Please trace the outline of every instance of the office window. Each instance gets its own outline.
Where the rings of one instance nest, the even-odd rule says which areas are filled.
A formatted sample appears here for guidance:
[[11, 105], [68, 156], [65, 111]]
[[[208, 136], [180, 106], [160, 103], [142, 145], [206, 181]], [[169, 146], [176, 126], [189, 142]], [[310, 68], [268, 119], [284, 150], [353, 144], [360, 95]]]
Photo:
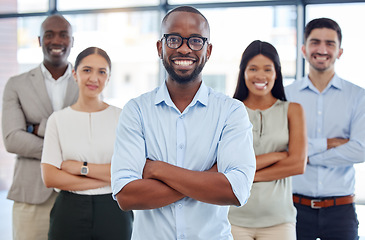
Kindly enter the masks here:
[[16, 1], [12, 0], [1, 0], [0, 3], [0, 13], [22, 13], [39, 12], [43, 12], [48, 11], [48, 8], [49, 0], [31, 0], [33, 1], [25, 0], [18, 0]]
[[[236, 86], [241, 56], [246, 47], [254, 40], [260, 40], [269, 42], [275, 46], [279, 54], [281, 59], [283, 75], [286, 81], [292, 81], [296, 73], [296, 28], [295, 24], [296, 14], [294, 6], [281, 6], [279, 7], [262, 7], [211, 9], [200, 9], [209, 21], [211, 30], [211, 37], [210, 41], [213, 46], [212, 54], [203, 71], [203, 80], [205, 75], [211, 75], [225, 76], [225, 87], [219, 87], [217, 90], [225, 89], [227, 95], [232, 96]], [[222, 83], [217, 83], [212, 86], [221, 86]], [[217, 81], [223, 78], [217, 77]]]
[[[73, 26], [74, 34], [74, 46], [69, 57], [69, 61], [73, 64], [79, 52], [90, 46], [96, 46], [106, 50], [112, 61], [112, 73], [110, 81], [104, 92], [104, 96], [106, 101], [117, 106], [122, 107], [129, 99], [137, 96], [144, 92], [151, 90], [158, 85], [159, 65], [159, 60], [156, 48], [156, 42], [159, 37], [158, 29], [159, 21], [158, 12], [135, 12], [131, 13], [118, 13], [98, 14], [76, 15], [65, 16]], [[18, 52], [19, 72], [23, 72], [39, 64], [43, 59], [42, 51], [38, 43], [39, 27], [44, 17], [28, 18], [19, 20], [18, 29]]]
[[113, 13], [103, 14], [75, 15], [69, 16], [70, 21], [76, 26], [74, 34], [75, 42], [74, 47], [70, 56], [70, 61], [74, 61], [78, 53], [87, 47], [92, 46], [102, 47], [109, 55], [112, 61], [112, 69], [110, 82], [104, 92], [105, 101], [122, 108], [128, 100], [154, 88], [158, 85], [159, 65], [159, 60], [156, 48], [156, 42], [159, 37], [158, 28], [159, 20], [157, 12], [134, 12], [132, 13]]
[[136, 0], [130, 1], [124, 0], [110, 0], [106, 1], [94, 0], [59, 0], [57, 1], [58, 5], [58, 9], [61, 11], [69, 10], [88, 9], [95, 9], [116, 8], [126, 7], [147, 6], [159, 5], [159, 0]]
[[342, 32], [342, 42], [343, 54], [336, 62], [336, 73], [341, 77], [362, 87], [365, 87], [365, 84], [363, 72], [364, 65], [363, 56], [365, 56], [365, 48], [362, 46], [365, 38], [365, 31], [362, 30], [362, 26], [365, 21], [365, 3], [358, 3], [354, 4], [345, 4], [307, 5], [307, 22], [315, 18], [326, 17], [333, 19], [340, 25]]
[[[190, 3], [190, 4], [207, 3], [211, 3], [228, 2], [252, 2], [252, 0], [169, 0], [169, 4], [178, 4], [185, 5]], [[256, 0], [257, 2], [264, 1], [268, 1], [266, 0]], [[278, 1], [276, 0], [270, 0], [273, 1]]]

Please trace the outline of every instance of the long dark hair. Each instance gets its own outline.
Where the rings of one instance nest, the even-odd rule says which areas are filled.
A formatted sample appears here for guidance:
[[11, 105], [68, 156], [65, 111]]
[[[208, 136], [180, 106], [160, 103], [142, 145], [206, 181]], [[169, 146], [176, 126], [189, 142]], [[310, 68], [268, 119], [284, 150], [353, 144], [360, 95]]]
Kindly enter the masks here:
[[281, 70], [281, 66], [279, 56], [274, 46], [269, 43], [260, 41], [261, 40], [255, 40], [246, 48], [242, 55], [240, 66], [239, 74], [236, 89], [233, 98], [243, 101], [248, 97], [249, 91], [246, 85], [244, 75], [248, 62], [254, 57], [261, 54], [267, 57], [273, 61], [275, 69], [276, 75], [276, 79], [273, 88], [271, 92], [274, 97], [283, 101], [286, 101], [286, 98], [283, 85], [283, 79]]

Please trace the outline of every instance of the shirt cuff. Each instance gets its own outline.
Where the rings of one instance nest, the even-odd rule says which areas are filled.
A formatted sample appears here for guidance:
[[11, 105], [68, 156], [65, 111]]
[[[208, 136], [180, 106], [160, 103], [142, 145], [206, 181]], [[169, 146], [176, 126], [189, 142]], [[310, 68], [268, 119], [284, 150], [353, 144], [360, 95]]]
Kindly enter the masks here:
[[[230, 183], [232, 188], [232, 190], [239, 202], [239, 206], [237, 207], [243, 206], [247, 201], [250, 195], [250, 189], [248, 189], [250, 185], [249, 183], [250, 181], [245, 174], [243, 174], [239, 171], [230, 171], [226, 173], [223, 173]], [[251, 183], [252, 185], [252, 180]]]
[[115, 201], [116, 199], [116, 195], [122, 190], [124, 186], [133, 181], [139, 179], [138, 177], [134, 176], [128, 171], [124, 171], [125, 174], [123, 175], [122, 171], [117, 171], [119, 172], [113, 173], [111, 174], [111, 178], [112, 196]]
[[319, 138], [313, 139], [314, 138], [310, 139], [309, 138], [308, 155], [310, 157], [316, 154], [323, 152], [327, 150], [327, 139], [325, 138]]

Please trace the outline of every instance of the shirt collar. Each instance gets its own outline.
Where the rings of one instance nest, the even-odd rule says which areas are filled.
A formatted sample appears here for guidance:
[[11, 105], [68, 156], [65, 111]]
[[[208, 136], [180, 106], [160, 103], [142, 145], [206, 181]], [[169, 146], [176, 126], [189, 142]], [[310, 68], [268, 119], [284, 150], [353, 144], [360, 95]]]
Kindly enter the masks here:
[[[324, 91], [323, 92], [332, 87], [336, 88], [337, 89], [341, 90], [343, 86], [341, 79], [339, 78], [337, 74], [334, 74], [333, 78], [331, 80], [328, 84]], [[309, 75], [305, 76], [300, 86], [300, 90], [303, 90], [307, 88], [314, 90], [316, 90], [315, 86], [313, 84], [310, 80], [308, 76]]]
[[[157, 91], [155, 99], [155, 105], [160, 104], [158, 103], [164, 102], [169, 106], [174, 106], [174, 105], [172, 101], [167, 88], [166, 81], [164, 81], [164, 82]], [[201, 85], [198, 90], [194, 98], [190, 104], [188, 106], [192, 106], [196, 104], [196, 102], [200, 102], [201, 104], [205, 106], [208, 104], [208, 100], [209, 90], [207, 86], [205, 85], [203, 81], [202, 81]]]
[[[52, 75], [44, 65], [45, 64], [41, 63], [41, 70], [43, 75], [46, 80], [51, 80], [56, 81], [52, 76]], [[68, 66], [65, 72], [58, 80], [60, 83], [59, 79], [60, 80], [66, 79], [70, 77], [72, 73], [72, 67], [71, 63], [68, 63]]]

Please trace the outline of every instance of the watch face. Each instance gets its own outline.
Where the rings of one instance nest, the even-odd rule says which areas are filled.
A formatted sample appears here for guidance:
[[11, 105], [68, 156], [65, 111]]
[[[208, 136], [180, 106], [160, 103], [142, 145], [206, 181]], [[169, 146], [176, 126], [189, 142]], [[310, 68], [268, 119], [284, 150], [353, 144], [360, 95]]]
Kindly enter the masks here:
[[88, 172], [88, 168], [84, 166], [81, 168], [81, 173], [82, 175], [86, 175]]
[[33, 125], [28, 125], [27, 130], [28, 131], [26, 132], [33, 133], [34, 129]]

